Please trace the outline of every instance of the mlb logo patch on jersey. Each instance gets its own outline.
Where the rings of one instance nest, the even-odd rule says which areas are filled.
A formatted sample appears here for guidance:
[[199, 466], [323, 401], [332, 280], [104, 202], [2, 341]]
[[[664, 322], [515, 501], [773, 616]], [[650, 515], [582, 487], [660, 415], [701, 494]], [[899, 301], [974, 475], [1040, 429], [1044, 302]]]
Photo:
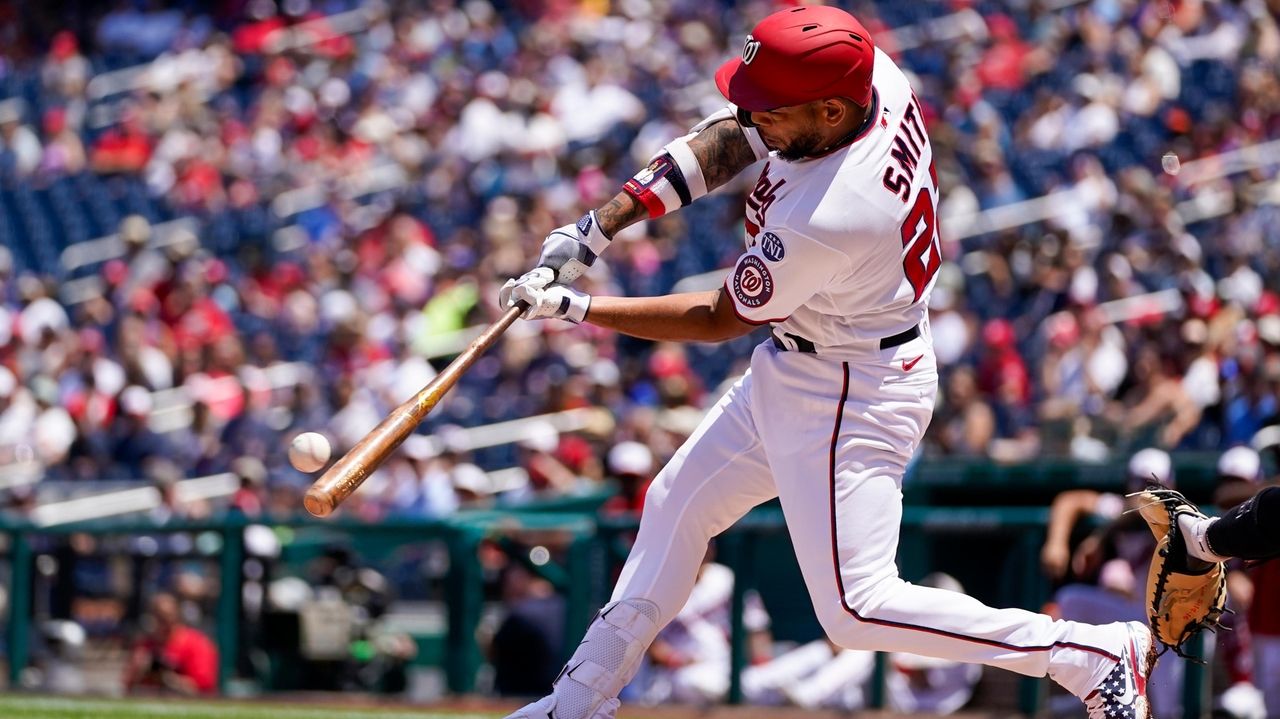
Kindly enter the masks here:
[[740, 260], [735, 271], [732, 285], [735, 296], [739, 303], [748, 308], [758, 308], [770, 300], [774, 291], [773, 279], [763, 260], [753, 255], [745, 255]]
[[781, 261], [785, 255], [785, 247], [780, 237], [771, 232], [765, 232], [760, 239], [760, 245], [761, 251], [765, 258], [774, 262]]

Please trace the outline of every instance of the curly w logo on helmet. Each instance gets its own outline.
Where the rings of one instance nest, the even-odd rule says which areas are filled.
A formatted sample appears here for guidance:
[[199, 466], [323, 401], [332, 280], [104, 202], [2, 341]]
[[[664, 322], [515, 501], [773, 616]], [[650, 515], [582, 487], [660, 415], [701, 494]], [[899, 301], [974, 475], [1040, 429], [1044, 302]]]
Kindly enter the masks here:
[[747, 35], [742, 52], [742, 62], [748, 65], [754, 60], [759, 50], [761, 45], [760, 41], [754, 39], [752, 35]]

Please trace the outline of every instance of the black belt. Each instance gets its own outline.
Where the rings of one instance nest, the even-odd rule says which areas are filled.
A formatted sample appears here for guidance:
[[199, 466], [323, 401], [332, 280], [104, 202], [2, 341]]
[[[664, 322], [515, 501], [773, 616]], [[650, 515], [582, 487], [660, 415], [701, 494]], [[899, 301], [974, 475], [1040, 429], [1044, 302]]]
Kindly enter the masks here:
[[890, 349], [904, 344], [920, 336], [919, 326], [917, 325], [897, 334], [880, 339], [880, 350]]
[[[882, 338], [879, 343], [879, 349], [884, 350], [894, 348], [913, 340], [920, 336], [920, 330], [918, 325], [897, 334]], [[783, 333], [797, 345], [795, 350], [803, 353], [816, 354], [816, 348], [813, 342], [790, 333]], [[773, 335], [772, 339], [776, 348], [783, 351], [790, 350], [777, 335]]]

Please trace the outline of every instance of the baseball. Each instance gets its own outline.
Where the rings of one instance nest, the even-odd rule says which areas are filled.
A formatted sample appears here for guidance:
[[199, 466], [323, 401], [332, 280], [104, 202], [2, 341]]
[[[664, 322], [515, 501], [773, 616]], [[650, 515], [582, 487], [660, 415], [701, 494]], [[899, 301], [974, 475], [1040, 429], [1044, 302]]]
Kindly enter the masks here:
[[322, 469], [328, 461], [331, 455], [331, 447], [329, 441], [321, 434], [314, 432], [306, 432], [298, 435], [291, 443], [288, 454], [291, 465], [300, 471], [310, 473]]

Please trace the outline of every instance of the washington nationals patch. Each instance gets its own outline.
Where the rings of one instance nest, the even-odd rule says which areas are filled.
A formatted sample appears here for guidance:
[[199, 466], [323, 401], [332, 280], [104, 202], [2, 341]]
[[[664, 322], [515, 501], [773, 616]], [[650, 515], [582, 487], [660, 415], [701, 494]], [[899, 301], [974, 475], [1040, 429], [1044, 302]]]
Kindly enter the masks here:
[[763, 260], [753, 255], [745, 255], [740, 260], [735, 271], [732, 285], [734, 293], [738, 301], [743, 305], [750, 308], [760, 307], [769, 301], [774, 291], [773, 279]]
[[785, 247], [780, 237], [771, 232], [765, 232], [760, 239], [760, 245], [761, 251], [765, 258], [774, 262], [781, 261], [785, 255]]

